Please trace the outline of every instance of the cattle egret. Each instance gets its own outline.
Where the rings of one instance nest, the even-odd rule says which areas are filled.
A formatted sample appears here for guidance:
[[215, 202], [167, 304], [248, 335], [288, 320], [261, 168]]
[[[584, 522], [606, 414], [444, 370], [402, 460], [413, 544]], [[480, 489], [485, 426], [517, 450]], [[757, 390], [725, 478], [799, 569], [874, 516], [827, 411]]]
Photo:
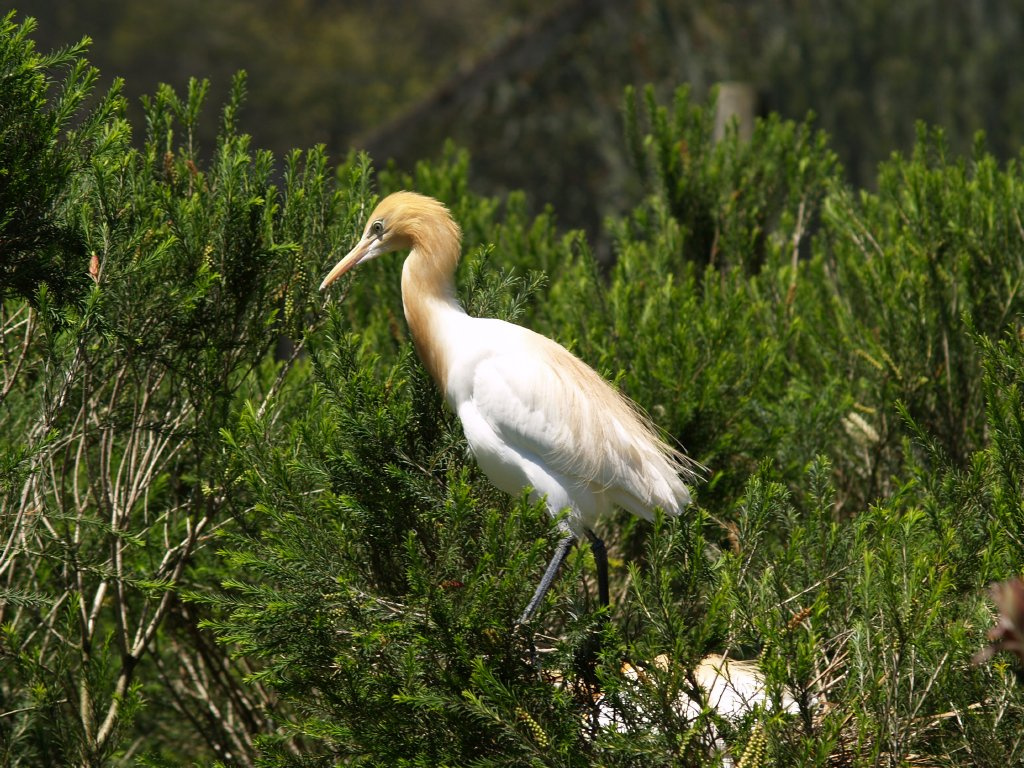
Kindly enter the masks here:
[[606, 550], [593, 527], [616, 506], [651, 521], [655, 507], [676, 516], [691, 502], [683, 477], [693, 477], [692, 463], [658, 437], [655, 427], [636, 406], [601, 378], [595, 371], [557, 343], [526, 328], [502, 320], [470, 317], [456, 299], [455, 274], [461, 251], [461, 230], [443, 205], [432, 198], [410, 192], [396, 192], [382, 200], [370, 217], [360, 242], [325, 276], [321, 291], [357, 265], [392, 251], [408, 251], [401, 277], [404, 312], [418, 356], [461, 421], [470, 451], [493, 485], [513, 495], [528, 487], [534, 499], [544, 498], [553, 517], [567, 511], [561, 522], [564, 535], [520, 621], [530, 620], [574, 543], [583, 535], [591, 542], [598, 574], [599, 598], [603, 606], [609, 602]]
[[[621, 670], [625, 682], [616, 697], [607, 697], [601, 694], [595, 700], [598, 727], [624, 733], [639, 726], [653, 733], [657, 731], [655, 724], [670, 714], [679, 720], [679, 725], [697, 738], [705, 747], [718, 752], [722, 768], [731, 768], [737, 764], [716, 718], [701, 718], [709, 712], [734, 725], [753, 713], [757, 718], [746, 751], [757, 743], [757, 732], [763, 727], [761, 718], [777, 709], [788, 715], [798, 714], [800, 710], [797, 700], [789, 689], [781, 689], [777, 702], [770, 695], [758, 662], [731, 659], [718, 654], [710, 654], [700, 661], [688, 677], [696, 687], [685, 686], [673, 701], [665, 702], [658, 689], [650, 667], [644, 668], [625, 663]], [[671, 671], [672, 663], [667, 655], [661, 654], [654, 659], [653, 667], [663, 673]], [[808, 703], [812, 708], [819, 704], [815, 696]], [[745, 765], [753, 761], [741, 757], [739, 764]]]

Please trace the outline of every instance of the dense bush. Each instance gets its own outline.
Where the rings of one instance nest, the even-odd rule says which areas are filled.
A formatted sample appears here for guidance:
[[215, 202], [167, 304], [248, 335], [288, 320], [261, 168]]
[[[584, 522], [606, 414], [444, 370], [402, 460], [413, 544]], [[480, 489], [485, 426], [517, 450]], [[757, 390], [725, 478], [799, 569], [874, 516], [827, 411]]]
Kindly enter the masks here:
[[[1022, 571], [1021, 510], [1024, 233], [1021, 165], [998, 166], [979, 139], [972, 158], [950, 157], [939, 131], [922, 129], [914, 153], [883, 164], [874, 194], [848, 189], [825, 137], [812, 126], [765, 118], [749, 140], [710, 141], [709, 112], [680, 90], [672, 106], [630, 91], [625, 102], [628, 149], [649, 192], [626, 217], [606, 222], [615, 264], [601, 268], [581, 234], [560, 232], [554, 213], [528, 218], [522, 198], [484, 199], [469, 190], [467, 157], [457, 151], [404, 177], [354, 156], [331, 168], [321, 148], [275, 160], [234, 129], [245, 81], [238, 79], [212, 148], [195, 141], [206, 85], [195, 81], [183, 97], [164, 87], [146, 102], [146, 128], [134, 147], [116, 91], [83, 112], [93, 79], [77, 48], [42, 57], [10, 15], [0, 28], [2, 332], [0, 367], [0, 751], [6, 764], [443, 765], [718, 765], [723, 744], [745, 765], [1005, 764], [1020, 760], [1021, 698], [1007, 658], [972, 664], [993, 619], [984, 586]], [[577, 550], [530, 630], [515, 625], [558, 535], [541, 507], [493, 490], [466, 454], [460, 427], [413, 354], [402, 317], [397, 256], [367, 266], [324, 300], [314, 293], [320, 277], [357, 238], [375, 194], [410, 186], [447, 202], [465, 230], [460, 295], [472, 312], [516, 320], [560, 340], [614, 381], [710, 471], [688, 516], [649, 525], [623, 515], [608, 523], [614, 599], [605, 623], [596, 613], [590, 552]], [[709, 652], [759, 660], [773, 701], [788, 687], [799, 712], [758, 711], [729, 723], [707, 708], [696, 719], [681, 717], [674, 702], [694, 685], [691, 669]], [[644, 669], [640, 684], [620, 672], [624, 660]]]

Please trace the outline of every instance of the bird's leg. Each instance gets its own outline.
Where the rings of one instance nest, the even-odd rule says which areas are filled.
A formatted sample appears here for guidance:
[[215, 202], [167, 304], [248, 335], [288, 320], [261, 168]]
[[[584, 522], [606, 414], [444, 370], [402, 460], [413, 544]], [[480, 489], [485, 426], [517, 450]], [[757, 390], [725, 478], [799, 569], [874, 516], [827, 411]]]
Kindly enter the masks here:
[[588, 528], [585, 532], [590, 542], [597, 572], [598, 582], [599, 602], [602, 607], [606, 607], [610, 604], [609, 591], [608, 558], [605, 544], [601, 538]]
[[547, 592], [576, 539], [572, 533], [567, 533], [560, 541], [552, 558], [532, 598], [520, 618], [519, 623], [524, 624], [530, 620]]
[[[602, 689], [596, 671], [603, 644], [603, 632], [607, 628], [609, 620], [608, 611], [604, 610], [598, 614], [596, 624], [583, 638], [575, 654], [574, 664], [582, 681], [594, 695], [595, 703]], [[590, 543], [597, 572], [599, 605], [606, 609], [610, 603], [609, 590], [608, 561], [605, 543], [588, 527], [584, 531]], [[595, 708], [591, 720], [594, 725], [598, 720], [598, 713]]]

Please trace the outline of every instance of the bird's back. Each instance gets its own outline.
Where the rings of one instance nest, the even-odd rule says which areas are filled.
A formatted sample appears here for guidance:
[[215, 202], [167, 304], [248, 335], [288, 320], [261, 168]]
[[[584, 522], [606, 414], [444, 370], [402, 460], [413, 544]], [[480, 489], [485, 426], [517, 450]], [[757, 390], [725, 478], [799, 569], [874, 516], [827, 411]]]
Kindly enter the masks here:
[[570, 429], [576, 450], [569, 465], [578, 476], [588, 479], [594, 489], [603, 489], [615, 505], [646, 519], [652, 519], [655, 506], [669, 514], [678, 515], [691, 502], [690, 493], [682, 477], [693, 476], [691, 465], [683, 455], [671, 447], [658, 435], [656, 427], [638, 406], [613, 387], [585, 363], [554, 342], [545, 338], [546, 354], [553, 360], [552, 367], [562, 371], [563, 381], [558, 384], [575, 399], [574, 419]]

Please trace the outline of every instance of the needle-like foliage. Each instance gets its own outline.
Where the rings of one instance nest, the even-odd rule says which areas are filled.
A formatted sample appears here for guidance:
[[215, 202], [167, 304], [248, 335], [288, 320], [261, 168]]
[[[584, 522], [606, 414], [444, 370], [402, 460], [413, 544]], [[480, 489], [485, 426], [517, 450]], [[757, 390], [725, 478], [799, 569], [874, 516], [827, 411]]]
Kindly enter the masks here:
[[[203, 81], [153, 94], [133, 143], [117, 92], [89, 101], [94, 78], [79, 46], [51, 56], [34, 52], [27, 25], [6, 17], [0, 29], [0, 763], [8, 764], [297, 766], [330, 765], [787, 766], [1009, 765], [1022, 761], [1023, 700], [1013, 657], [1021, 611], [1007, 588], [996, 643], [988, 585], [1024, 571], [1022, 534], [1024, 175], [1020, 161], [999, 166], [979, 139], [970, 158], [951, 157], [938, 130], [921, 128], [915, 152], [882, 165], [874, 191], [851, 190], [814, 121], [760, 120], [750, 138], [711, 139], [709, 110], [680, 89], [672, 105], [630, 91], [624, 108], [627, 147], [648, 194], [606, 225], [602, 248], [558, 227], [555, 211], [531, 217], [521, 195], [487, 199], [471, 192], [467, 156], [455, 149], [405, 175], [355, 155], [333, 165], [321, 147], [275, 159], [238, 132], [244, 77], [218, 115], [208, 115]], [[495, 491], [467, 455], [460, 426], [415, 356], [402, 315], [398, 259], [371, 264], [319, 297], [314, 286], [359, 236], [376, 196], [407, 187], [444, 200], [466, 233], [458, 289], [471, 313], [516, 320], [560, 341], [612, 380], [709, 471], [687, 516], [648, 523], [623, 515], [602, 531], [611, 545], [612, 608], [599, 611], [589, 550], [576, 550], [530, 627], [515, 625], [559, 534], [541, 505]], [[759, 704], [729, 713], [714, 705], [699, 673], [710, 653], [753, 664], [761, 674]], [[217, 142], [201, 146], [197, 125], [219, 119]]]

